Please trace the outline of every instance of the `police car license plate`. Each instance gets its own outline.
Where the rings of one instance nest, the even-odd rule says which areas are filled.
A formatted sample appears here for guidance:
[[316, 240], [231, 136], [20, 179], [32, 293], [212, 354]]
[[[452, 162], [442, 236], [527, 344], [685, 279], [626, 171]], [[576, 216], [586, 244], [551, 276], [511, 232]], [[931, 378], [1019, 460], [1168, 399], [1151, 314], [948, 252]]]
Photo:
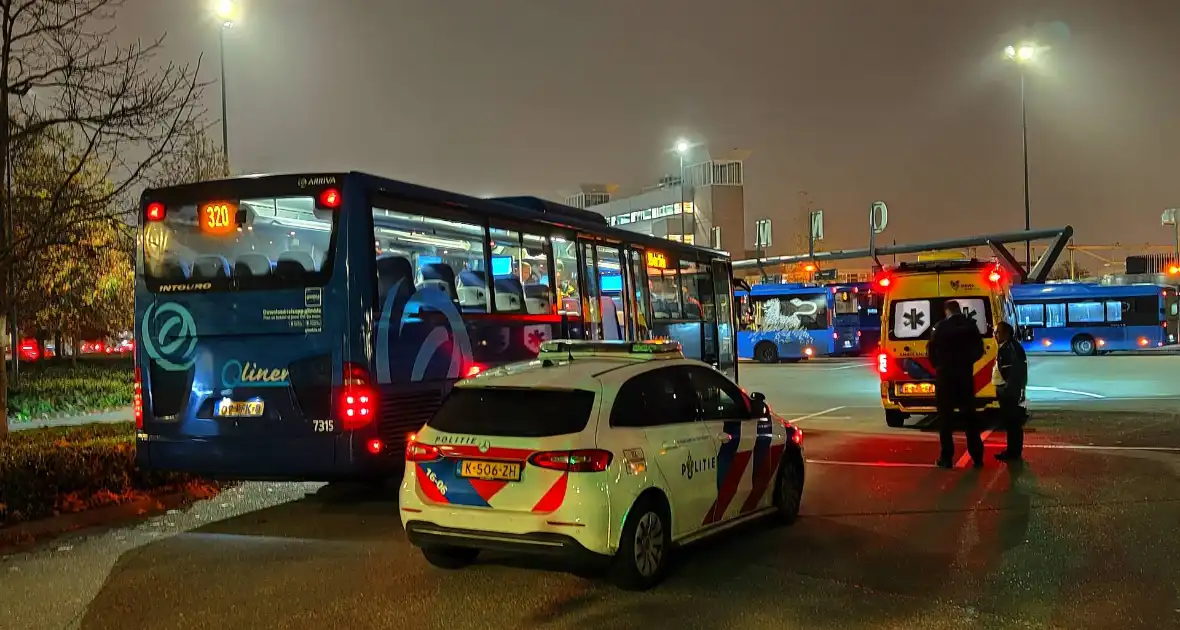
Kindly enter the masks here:
[[519, 481], [521, 477], [522, 465], [517, 462], [506, 462], [471, 460], [461, 460], [459, 473], [462, 477], [488, 480], [511, 481]]
[[264, 403], [260, 401], [237, 402], [228, 400], [221, 400], [217, 405], [215, 411], [215, 415], [219, 417], [259, 417], [263, 415], [264, 409]]

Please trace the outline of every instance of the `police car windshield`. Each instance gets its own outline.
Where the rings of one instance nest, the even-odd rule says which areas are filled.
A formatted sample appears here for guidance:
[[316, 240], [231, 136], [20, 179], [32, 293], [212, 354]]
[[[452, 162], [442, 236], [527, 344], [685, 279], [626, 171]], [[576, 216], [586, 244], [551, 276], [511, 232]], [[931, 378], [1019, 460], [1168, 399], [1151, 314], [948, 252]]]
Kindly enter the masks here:
[[889, 318], [889, 334], [891, 339], [900, 341], [921, 340], [928, 340], [934, 325], [941, 321], [945, 315], [945, 306], [947, 302], [958, 302], [964, 314], [975, 323], [981, 335], [990, 335], [992, 331], [992, 318], [988, 297], [971, 297], [941, 298], [921, 298], [896, 301], [892, 303]]
[[584, 430], [589, 421], [595, 394], [587, 390], [542, 389], [507, 387], [455, 387], [428, 425], [432, 428], [443, 432], [510, 437], [546, 437], [576, 433]]

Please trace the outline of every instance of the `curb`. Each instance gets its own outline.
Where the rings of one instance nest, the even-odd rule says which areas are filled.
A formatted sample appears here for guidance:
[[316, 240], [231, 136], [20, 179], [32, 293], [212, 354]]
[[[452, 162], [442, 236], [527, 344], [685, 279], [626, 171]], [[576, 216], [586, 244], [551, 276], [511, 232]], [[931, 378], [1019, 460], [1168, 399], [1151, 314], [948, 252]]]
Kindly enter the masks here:
[[127, 503], [104, 506], [69, 514], [60, 515], [0, 528], [0, 554], [14, 552], [45, 539], [84, 529], [99, 527], [108, 527], [154, 515], [214, 496], [221, 490], [216, 491], [212, 494], [184, 490], [165, 494], [145, 496]]
[[134, 410], [131, 405], [108, 408], [74, 411], [55, 412], [16, 420], [10, 421], [11, 424], [29, 423], [48, 420], [57, 420], [65, 418], [74, 418], [81, 419], [91, 416], [124, 411], [130, 413]]

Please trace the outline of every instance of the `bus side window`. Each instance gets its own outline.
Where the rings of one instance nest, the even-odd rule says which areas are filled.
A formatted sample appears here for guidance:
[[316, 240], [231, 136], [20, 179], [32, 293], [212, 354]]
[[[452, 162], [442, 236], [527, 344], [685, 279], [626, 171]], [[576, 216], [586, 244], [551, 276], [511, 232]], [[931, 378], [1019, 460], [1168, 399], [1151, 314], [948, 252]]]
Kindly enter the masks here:
[[567, 316], [581, 318], [581, 311], [580, 294], [578, 286], [578, 267], [576, 250], [574, 241], [559, 237], [553, 237], [551, 241], [553, 250], [554, 270], [550, 281], [557, 293], [558, 307], [560, 313]]

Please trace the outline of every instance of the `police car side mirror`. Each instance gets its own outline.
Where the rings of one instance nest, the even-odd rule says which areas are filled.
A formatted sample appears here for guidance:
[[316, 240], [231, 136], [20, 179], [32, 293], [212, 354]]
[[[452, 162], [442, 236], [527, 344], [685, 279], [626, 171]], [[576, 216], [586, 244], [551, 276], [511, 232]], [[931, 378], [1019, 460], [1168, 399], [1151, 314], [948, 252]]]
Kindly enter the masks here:
[[751, 417], [760, 419], [769, 417], [770, 413], [769, 407], [766, 403], [764, 394], [757, 392], [750, 393], [751, 406], [750, 404]]

